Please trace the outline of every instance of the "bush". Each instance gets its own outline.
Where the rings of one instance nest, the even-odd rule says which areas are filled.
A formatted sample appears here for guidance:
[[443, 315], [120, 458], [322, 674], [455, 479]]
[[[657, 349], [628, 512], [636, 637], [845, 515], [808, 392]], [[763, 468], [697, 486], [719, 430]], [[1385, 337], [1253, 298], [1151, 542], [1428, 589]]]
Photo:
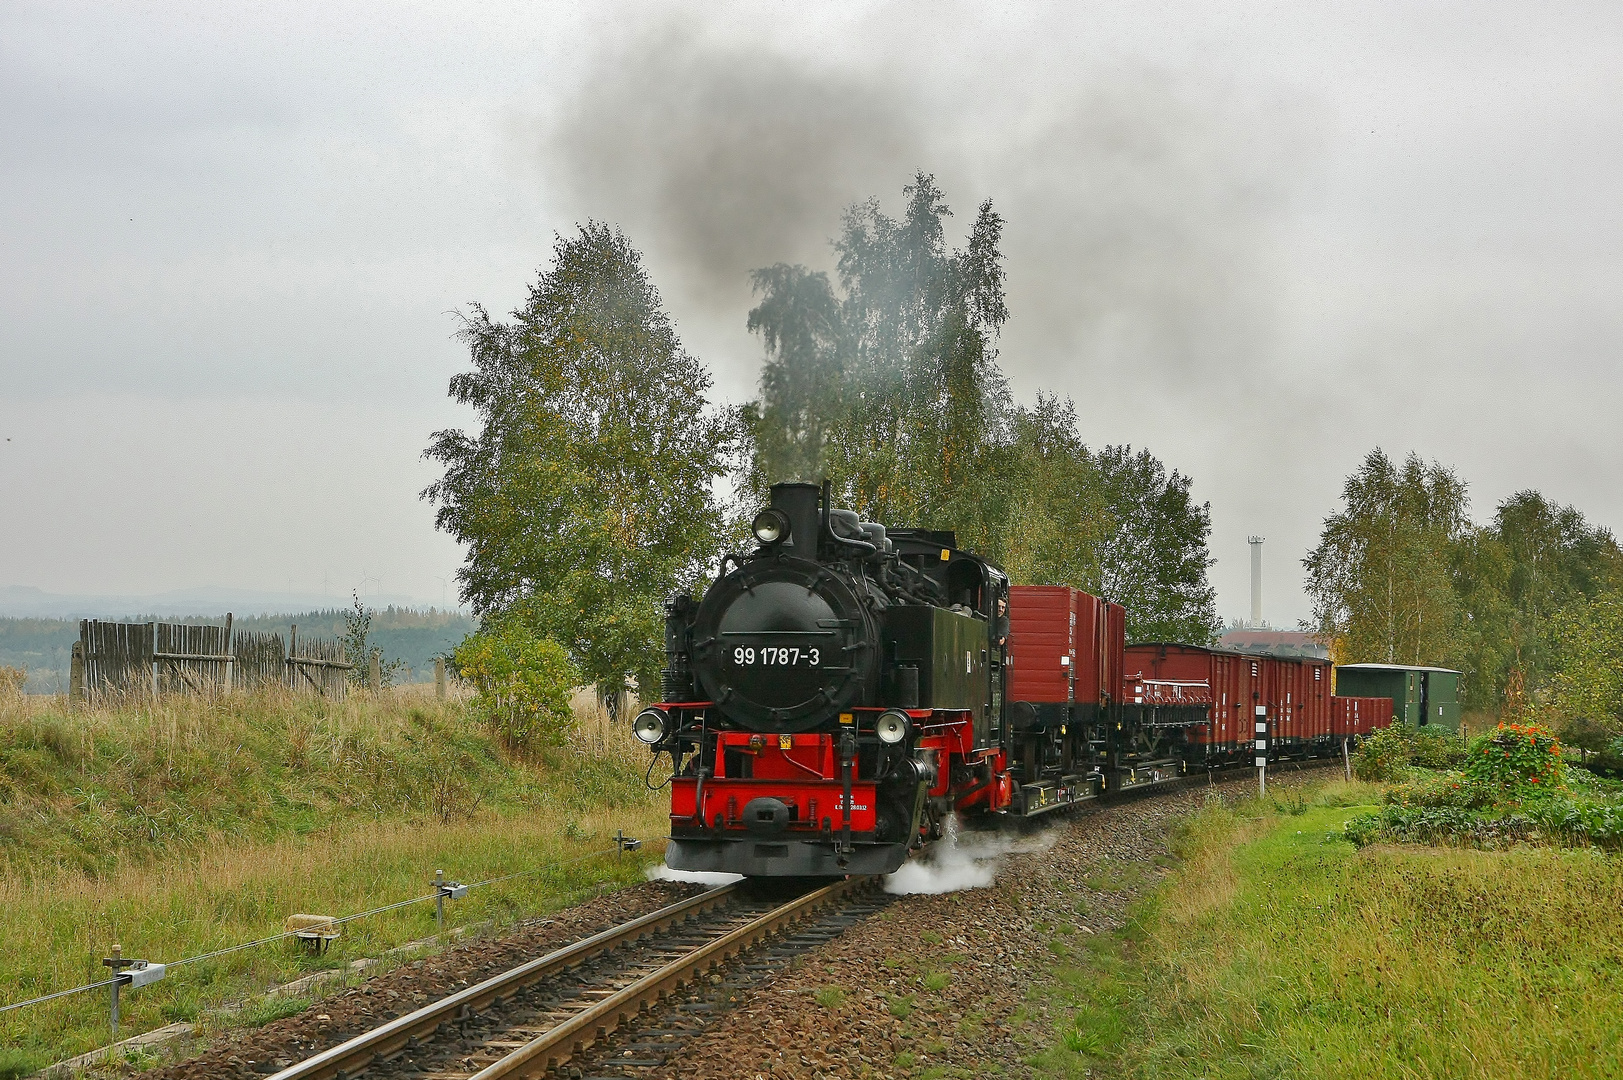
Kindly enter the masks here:
[[513, 749], [526, 750], [541, 742], [559, 743], [574, 722], [569, 698], [580, 677], [562, 646], [535, 633], [524, 621], [511, 617], [481, 628], [456, 648], [453, 659], [459, 673], [478, 689], [470, 708]]
[[1453, 844], [1481, 848], [1498, 848], [1521, 842], [1542, 842], [1563, 845], [1591, 845], [1611, 850], [1623, 849], [1623, 806], [1604, 800], [1574, 798], [1563, 794], [1530, 802], [1513, 813], [1483, 816], [1461, 806], [1397, 804], [1384, 806], [1379, 812], [1357, 816], [1345, 824], [1343, 837], [1360, 847], [1379, 841]]
[[1470, 745], [1463, 773], [1473, 782], [1514, 794], [1548, 792], [1561, 782], [1564, 772], [1561, 745], [1550, 730], [1538, 724], [1500, 724], [1494, 731], [1477, 737]]
[[1383, 794], [1383, 802], [1389, 805], [1409, 807], [1475, 809], [1493, 806], [1498, 796], [1498, 791], [1487, 788], [1458, 772], [1447, 772], [1419, 777], [1387, 789]]
[[1416, 731], [1406, 733], [1411, 750], [1411, 764], [1422, 768], [1437, 769], [1457, 768], [1464, 764], [1467, 756], [1467, 744], [1459, 734], [1447, 728], [1436, 725], [1424, 725]]
[[1458, 768], [1467, 758], [1467, 747], [1462, 738], [1448, 729], [1434, 725], [1427, 725], [1415, 730], [1397, 724], [1379, 731], [1362, 741], [1354, 761], [1354, 772], [1359, 779], [1375, 782], [1390, 782], [1403, 779], [1410, 766], [1428, 769]]
[[1358, 779], [1370, 782], [1391, 782], [1401, 778], [1410, 761], [1410, 749], [1402, 729], [1389, 727], [1381, 730], [1362, 741], [1354, 758], [1354, 773]]

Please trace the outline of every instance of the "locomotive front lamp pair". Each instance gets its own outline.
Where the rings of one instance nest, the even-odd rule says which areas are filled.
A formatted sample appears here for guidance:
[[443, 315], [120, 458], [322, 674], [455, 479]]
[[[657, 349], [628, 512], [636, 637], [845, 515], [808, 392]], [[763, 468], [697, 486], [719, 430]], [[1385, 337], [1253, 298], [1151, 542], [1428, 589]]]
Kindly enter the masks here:
[[[634, 736], [646, 744], [653, 745], [663, 740], [669, 729], [669, 716], [663, 710], [651, 708], [643, 710], [635, 719], [632, 728]], [[892, 710], [882, 713], [875, 722], [875, 733], [881, 742], [892, 745], [902, 742], [907, 736], [910, 724], [908, 716], [904, 713]]]

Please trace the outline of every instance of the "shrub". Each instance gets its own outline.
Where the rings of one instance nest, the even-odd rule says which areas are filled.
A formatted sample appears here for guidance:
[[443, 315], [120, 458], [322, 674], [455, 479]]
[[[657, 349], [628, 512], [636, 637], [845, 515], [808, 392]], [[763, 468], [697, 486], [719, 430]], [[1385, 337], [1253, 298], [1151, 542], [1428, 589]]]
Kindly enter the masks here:
[[513, 749], [526, 750], [541, 742], [559, 743], [574, 721], [569, 697], [580, 679], [562, 645], [538, 635], [519, 618], [509, 618], [485, 626], [458, 645], [453, 657], [457, 671], [478, 690], [470, 709]]
[[1487, 788], [1459, 772], [1444, 772], [1420, 777], [1387, 789], [1383, 794], [1383, 802], [1389, 805], [1410, 807], [1476, 809], [1493, 805], [1499, 794], [1498, 790]]
[[1362, 742], [1354, 761], [1354, 770], [1359, 779], [1376, 782], [1389, 782], [1403, 779], [1409, 766], [1430, 769], [1459, 768], [1467, 758], [1467, 746], [1461, 737], [1448, 729], [1434, 725], [1427, 725], [1415, 730], [1397, 724], [1377, 732]]
[[1402, 730], [1398, 728], [1386, 728], [1363, 740], [1360, 744], [1354, 760], [1354, 772], [1358, 779], [1371, 782], [1388, 782], [1399, 780], [1410, 761], [1410, 748]]
[[1424, 725], [1416, 731], [1405, 733], [1410, 745], [1411, 764], [1424, 768], [1436, 769], [1459, 768], [1467, 758], [1467, 743], [1455, 732], [1439, 725]]
[[1477, 737], [1470, 744], [1464, 774], [1474, 782], [1510, 793], [1520, 793], [1526, 788], [1528, 794], [1551, 791], [1562, 780], [1564, 768], [1560, 743], [1549, 729], [1537, 724], [1511, 724], [1499, 724], [1494, 731]]
[[1497, 816], [1482, 816], [1460, 806], [1438, 805], [1393, 804], [1347, 821], [1342, 837], [1360, 847], [1380, 840], [1434, 844], [1444, 843], [1483, 848], [1505, 847], [1518, 842], [1541, 842], [1571, 845], [1592, 845], [1611, 850], [1623, 849], [1623, 807], [1605, 800], [1574, 798], [1563, 794], [1527, 803], [1516, 812]]

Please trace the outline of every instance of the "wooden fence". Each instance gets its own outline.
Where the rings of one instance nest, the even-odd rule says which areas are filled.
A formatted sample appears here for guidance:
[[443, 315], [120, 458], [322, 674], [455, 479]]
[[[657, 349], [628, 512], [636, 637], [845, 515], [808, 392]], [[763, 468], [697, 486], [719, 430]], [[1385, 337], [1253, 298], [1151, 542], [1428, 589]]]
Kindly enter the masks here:
[[296, 689], [312, 689], [321, 694], [343, 698], [353, 665], [345, 661], [343, 645], [340, 641], [307, 637], [300, 641], [295, 625], [291, 631], [291, 646], [286, 660], [288, 681]]
[[237, 631], [233, 636], [229, 614], [224, 626], [158, 623], [118, 623], [82, 620], [80, 641], [74, 645], [69, 695], [75, 699], [117, 696], [150, 696], [168, 693], [215, 693], [236, 688], [251, 689], [277, 685], [343, 699], [352, 665], [345, 661], [342, 641], [297, 636], [297, 626], [290, 628], [290, 648], [279, 634]]

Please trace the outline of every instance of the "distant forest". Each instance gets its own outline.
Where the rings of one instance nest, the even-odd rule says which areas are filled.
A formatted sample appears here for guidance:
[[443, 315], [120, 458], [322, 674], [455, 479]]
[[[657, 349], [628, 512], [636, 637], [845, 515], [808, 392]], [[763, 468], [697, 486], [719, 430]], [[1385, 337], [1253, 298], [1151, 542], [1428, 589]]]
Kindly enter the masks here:
[[[399, 661], [405, 665], [400, 681], [431, 681], [435, 656], [445, 655], [476, 629], [477, 623], [468, 615], [454, 611], [404, 609], [392, 606], [374, 611], [368, 641], [381, 649], [384, 661]], [[79, 636], [79, 620], [32, 618], [0, 618], [0, 666], [20, 668], [27, 672], [26, 690], [33, 693], [63, 692], [67, 686], [72, 646]], [[343, 609], [332, 609], [288, 615], [254, 615], [234, 618], [233, 628], [288, 635], [291, 626], [297, 625], [300, 637], [342, 638], [346, 630]], [[137, 622], [158, 621], [222, 625], [224, 616], [154, 617], [136, 617], [117, 621]]]

